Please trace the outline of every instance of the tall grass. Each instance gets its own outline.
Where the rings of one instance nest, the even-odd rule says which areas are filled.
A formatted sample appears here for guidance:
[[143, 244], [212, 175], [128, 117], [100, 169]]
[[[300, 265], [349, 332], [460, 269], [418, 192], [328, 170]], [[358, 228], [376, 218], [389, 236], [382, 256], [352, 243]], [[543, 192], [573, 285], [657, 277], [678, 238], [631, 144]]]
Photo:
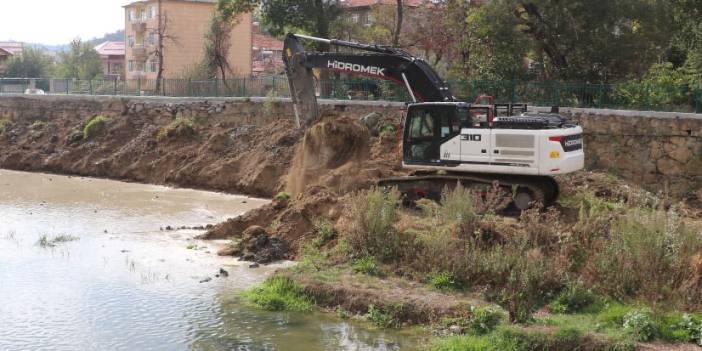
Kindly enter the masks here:
[[355, 251], [364, 254], [378, 257], [382, 259], [389, 259], [395, 257], [400, 251], [400, 238], [394, 227], [397, 217], [397, 212], [401, 202], [401, 194], [395, 189], [386, 192], [377, 188], [362, 191], [353, 199], [351, 208], [353, 221], [350, 231], [349, 241]]

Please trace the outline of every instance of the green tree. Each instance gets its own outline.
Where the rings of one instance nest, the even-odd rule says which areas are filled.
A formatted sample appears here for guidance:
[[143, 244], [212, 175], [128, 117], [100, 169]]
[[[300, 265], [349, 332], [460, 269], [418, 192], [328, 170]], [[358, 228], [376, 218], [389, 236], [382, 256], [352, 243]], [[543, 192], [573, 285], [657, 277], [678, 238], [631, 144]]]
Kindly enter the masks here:
[[21, 55], [17, 55], [10, 58], [7, 62], [6, 70], [4, 74], [5, 77], [24, 78], [37, 78], [50, 76], [53, 68], [53, 59], [42, 49], [27, 47], [23, 51]]
[[[297, 31], [324, 38], [330, 37], [332, 24], [342, 15], [342, 8], [339, 0], [262, 0], [261, 13], [263, 21], [267, 24], [270, 32], [274, 35], [282, 35], [289, 31]], [[328, 45], [319, 45], [319, 49], [324, 50], [328, 49]]]
[[253, 11], [257, 6], [257, 2], [249, 0], [218, 0], [215, 12], [211, 20], [208, 31], [205, 36], [205, 56], [203, 65], [209, 76], [219, 76], [224, 82], [226, 87], [226, 83], [227, 74], [233, 74], [228, 58], [231, 45], [231, 31], [240, 21], [241, 15]]
[[70, 45], [68, 50], [59, 53], [58, 75], [63, 78], [74, 78], [88, 80], [101, 77], [102, 73], [102, 62], [100, 57], [91, 44], [87, 42], [83, 42], [79, 39], [74, 39]]

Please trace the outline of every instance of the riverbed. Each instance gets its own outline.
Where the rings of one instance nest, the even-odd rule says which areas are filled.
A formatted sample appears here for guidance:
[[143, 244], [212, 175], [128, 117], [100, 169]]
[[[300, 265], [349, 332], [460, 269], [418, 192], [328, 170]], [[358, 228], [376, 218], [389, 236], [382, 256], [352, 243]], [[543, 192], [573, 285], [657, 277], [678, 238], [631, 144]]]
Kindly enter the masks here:
[[340, 320], [331, 315], [318, 312], [307, 314], [266, 312], [249, 307], [238, 298], [242, 291], [263, 280], [276, 269], [293, 263], [287, 262], [254, 268], [231, 257], [218, 257], [215, 253], [222, 242], [193, 240], [203, 229], [193, 229], [219, 222], [265, 204], [266, 200], [226, 194], [88, 178], [0, 170], [0, 350], [313, 350], [415, 350], [419, 339], [409, 334], [375, 329], [363, 322]]

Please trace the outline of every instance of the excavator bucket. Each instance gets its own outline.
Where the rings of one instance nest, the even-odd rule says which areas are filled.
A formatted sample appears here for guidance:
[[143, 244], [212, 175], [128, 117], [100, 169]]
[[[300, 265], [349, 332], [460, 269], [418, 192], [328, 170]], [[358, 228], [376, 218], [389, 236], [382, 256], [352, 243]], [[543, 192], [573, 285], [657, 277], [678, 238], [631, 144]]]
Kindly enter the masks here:
[[296, 54], [304, 53], [305, 49], [299, 39], [293, 34], [288, 34], [284, 42], [283, 59], [289, 83], [289, 87], [295, 111], [296, 123], [298, 127], [311, 125], [318, 120], [319, 116], [313, 70], [303, 65], [306, 56]]

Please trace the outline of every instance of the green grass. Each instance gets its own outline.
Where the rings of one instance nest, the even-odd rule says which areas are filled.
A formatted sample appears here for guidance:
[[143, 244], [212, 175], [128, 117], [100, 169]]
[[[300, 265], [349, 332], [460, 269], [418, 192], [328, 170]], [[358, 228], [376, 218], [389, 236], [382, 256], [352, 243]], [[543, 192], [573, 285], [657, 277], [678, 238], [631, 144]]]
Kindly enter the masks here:
[[368, 321], [379, 327], [384, 328], [399, 327], [401, 324], [401, 319], [400, 317], [403, 311], [404, 307], [402, 304], [392, 305], [383, 307], [372, 304], [368, 306], [368, 311], [365, 316]]
[[355, 272], [358, 273], [375, 276], [380, 274], [380, 269], [375, 260], [373, 256], [365, 256], [356, 260], [355, 260], [352, 267]]
[[104, 126], [109, 119], [106, 116], [98, 115], [89, 120], [83, 130], [83, 136], [86, 140], [92, 138], [100, 132], [101, 132]]
[[182, 135], [195, 135], [196, 120], [191, 117], [183, 117], [182, 115], [178, 115], [173, 121], [166, 126], [160, 129], [157, 133], [155, 137], [157, 142], [165, 140], [166, 138], [179, 136]]
[[303, 312], [310, 311], [314, 305], [314, 300], [307, 294], [301, 286], [289, 278], [282, 276], [275, 276], [268, 279], [259, 285], [247, 291], [242, 295], [245, 301], [261, 309], [272, 311], [288, 311]]
[[457, 290], [461, 288], [461, 284], [457, 280], [453, 274], [446, 272], [440, 272], [442, 273], [437, 273], [430, 276], [429, 284], [433, 287], [440, 290]]

